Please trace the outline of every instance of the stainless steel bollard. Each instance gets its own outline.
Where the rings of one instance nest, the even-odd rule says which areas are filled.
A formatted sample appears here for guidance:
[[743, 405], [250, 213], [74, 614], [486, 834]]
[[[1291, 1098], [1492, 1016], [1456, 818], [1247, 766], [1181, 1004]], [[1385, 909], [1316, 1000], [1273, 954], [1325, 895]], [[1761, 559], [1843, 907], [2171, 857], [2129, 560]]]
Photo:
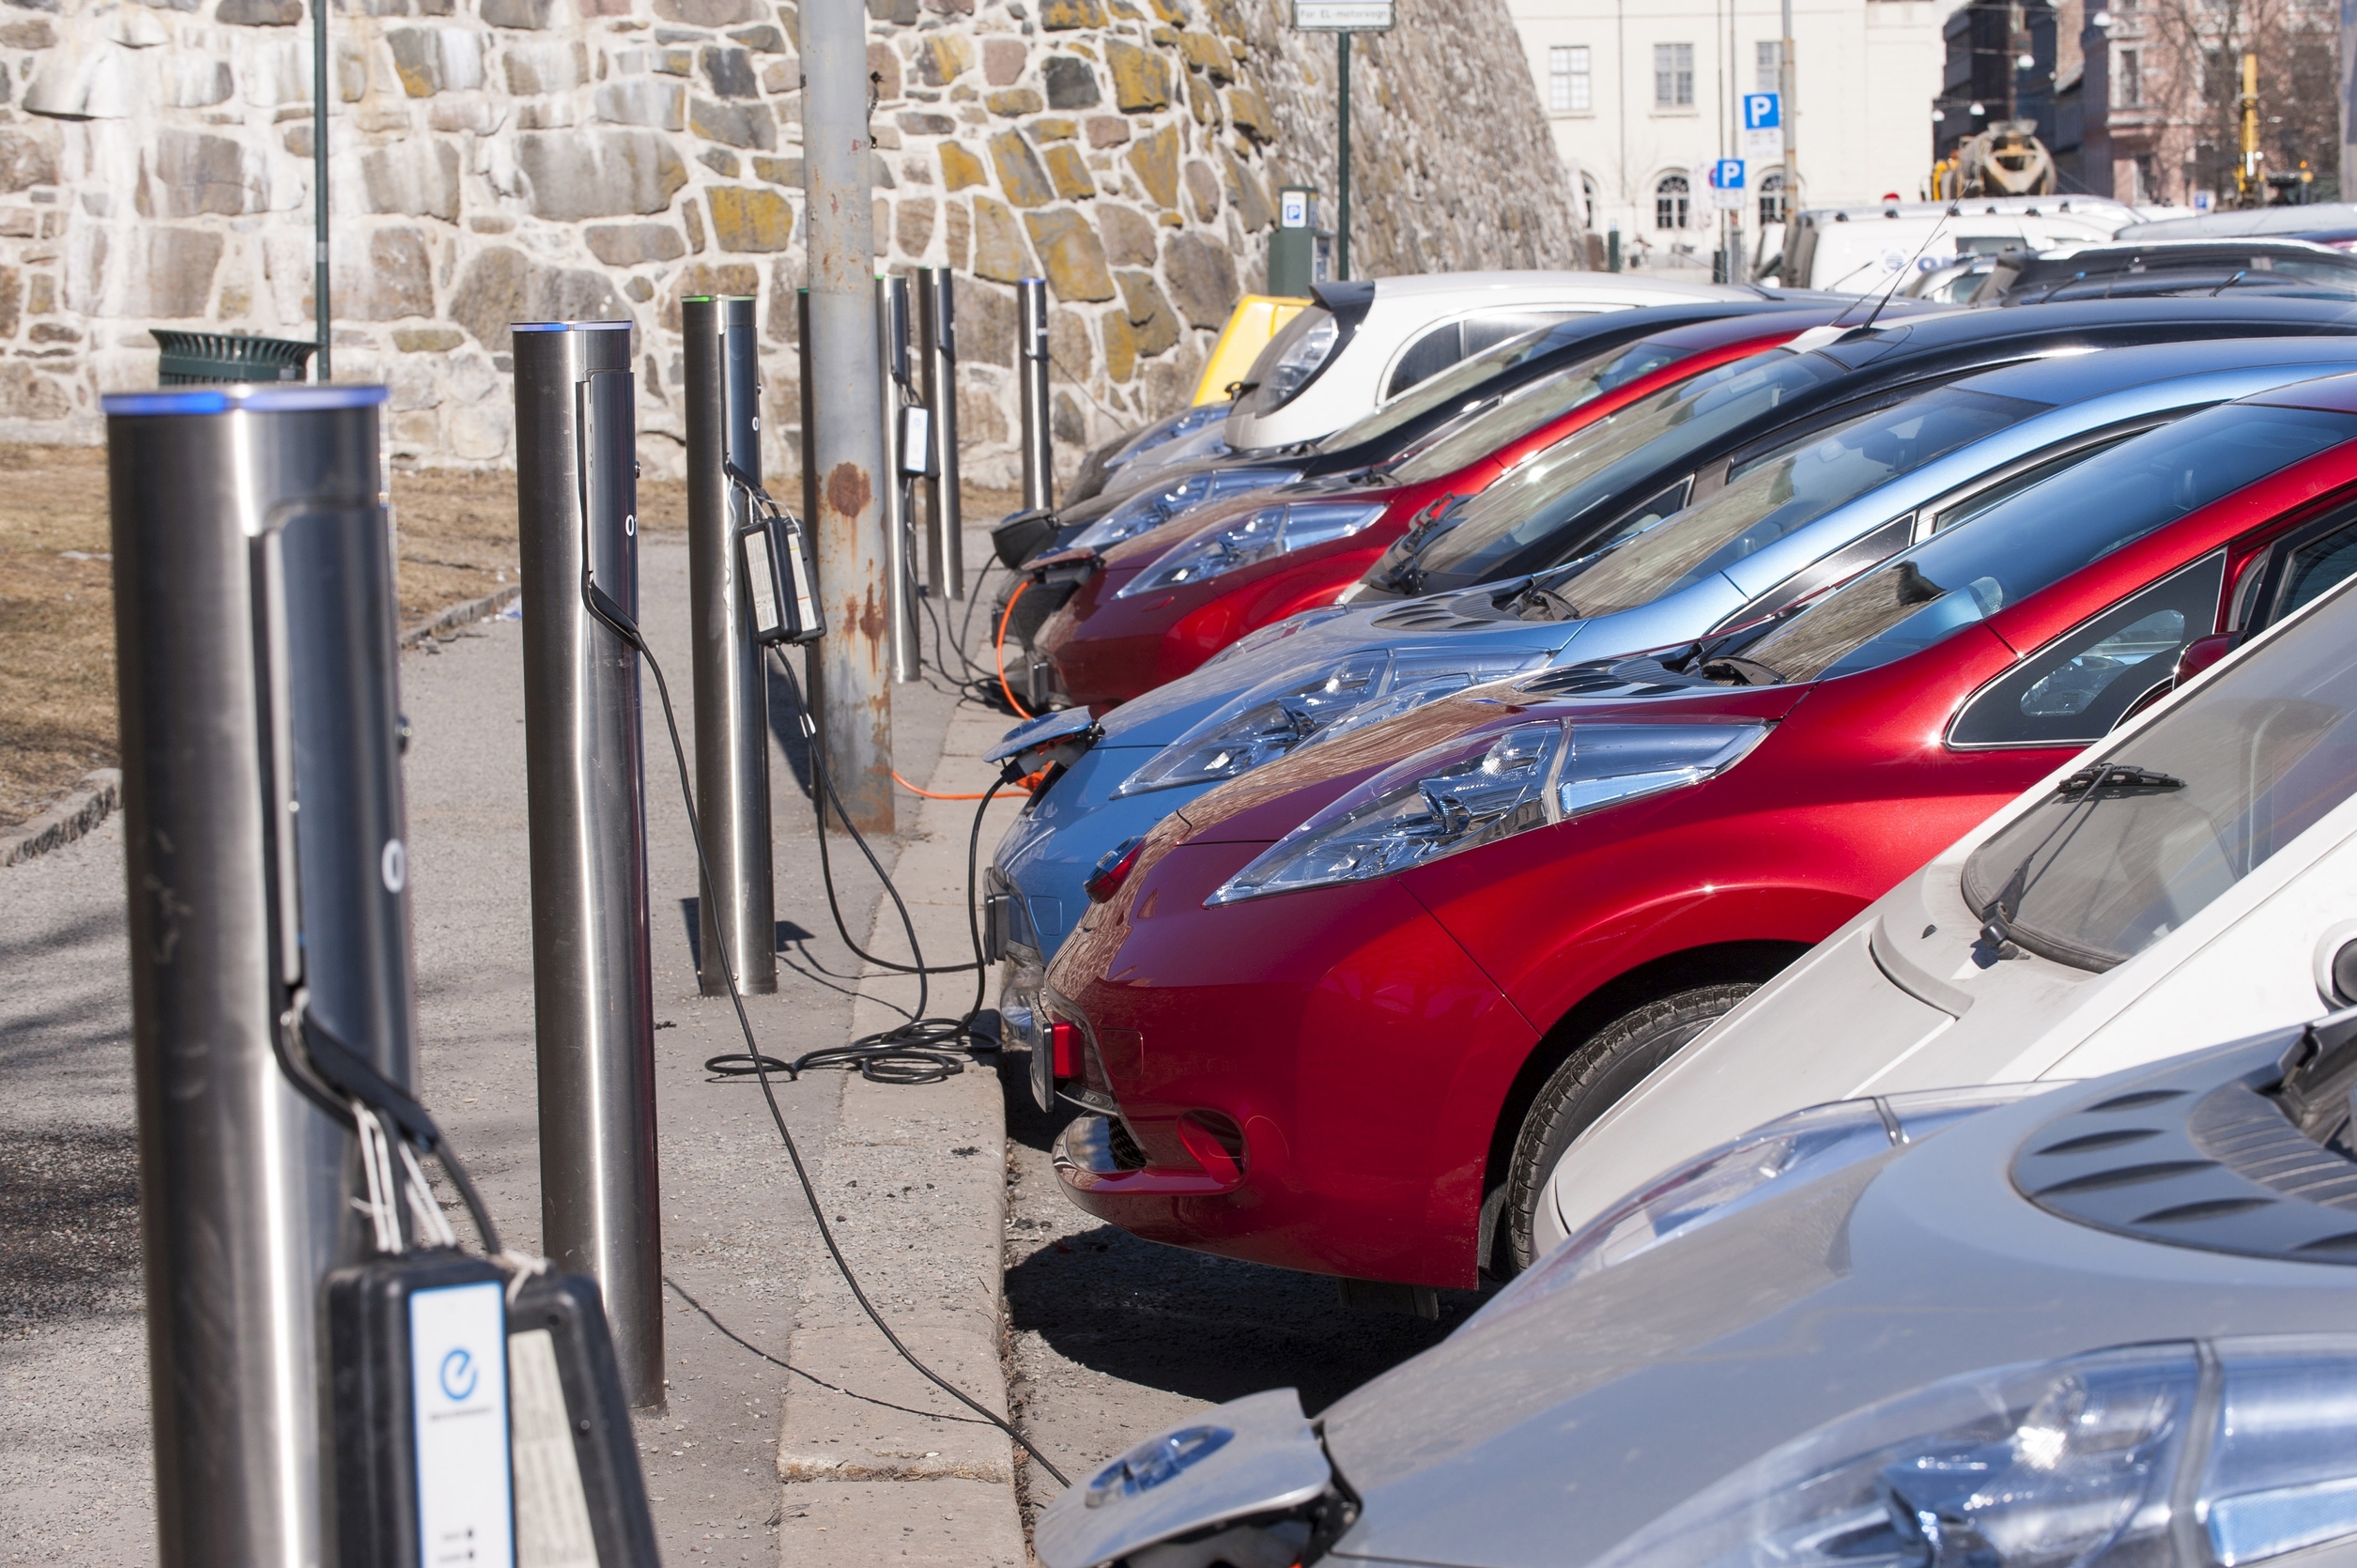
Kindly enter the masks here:
[[1018, 357], [1024, 510], [1046, 510], [1054, 506], [1053, 460], [1049, 379], [1050, 359], [1047, 280], [1028, 277], [1016, 283], [1019, 309]]
[[327, 1559], [318, 1290], [328, 1269], [362, 1257], [348, 1130], [300, 1097], [278, 1068], [272, 1035], [296, 1000], [396, 1084], [412, 1086], [415, 1065], [391, 559], [377, 431], [383, 387], [198, 388], [106, 398], [132, 1001], [160, 1560], [169, 1568], [310, 1568]]
[[910, 298], [906, 277], [899, 274], [876, 278], [878, 352], [882, 366], [880, 417], [884, 441], [884, 462], [880, 477], [882, 523], [886, 544], [887, 628], [893, 681], [902, 684], [917, 681], [921, 674], [921, 648], [914, 541], [910, 505], [914, 487], [905, 469], [903, 412], [911, 406]]
[[544, 1249], [561, 1268], [590, 1273], [601, 1285], [626, 1396], [640, 1407], [663, 1403], [659, 1226], [639, 658], [612, 630], [593, 620], [584, 603], [584, 552], [597, 588], [634, 619], [638, 612], [631, 328], [627, 322], [518, 324], [514, 331], [527, 756]]
[[915, 318], [917, 323], [921, 400], [930, 410], [931, 459], [926, 466], [926, 584], [931, 592], [960, 602], [963, 599], [963, 528], [957, 419], [957, 354], [954, 312], [954, 274], [949, 268], [926, 268], [917, 271]]
[[746, 627], [749, 608], [735, 533], [752, 520], [749, 497], [728, 474], [728, 467], [761, 483], [759, 346], [753, 298], [706, 298], [683, 300], [689, 549], [698, 820], [714, 885], [700, 892], [700, 987], [704, 994], [725, 994], [730, 971], [747, 992], [774, 992], [777, 986], [765, 663]]

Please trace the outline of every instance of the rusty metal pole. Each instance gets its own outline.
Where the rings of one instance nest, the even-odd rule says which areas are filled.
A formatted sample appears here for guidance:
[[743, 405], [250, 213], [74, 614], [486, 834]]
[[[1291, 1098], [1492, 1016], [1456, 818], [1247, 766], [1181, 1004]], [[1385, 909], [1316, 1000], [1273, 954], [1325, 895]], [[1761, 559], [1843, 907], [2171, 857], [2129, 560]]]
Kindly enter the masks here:
[[881, 489], [896, 480], [884, 471], [882, 367], [878, 361], [871, 179], [872, 146], [868, 124], [867, 8], [857, 0], [806, 0], [800, 14], [803, 52], [806, 208], [809, 220], [809, 384], [825, 392], [814, 400], [812, 443], [816, 474], [818, 565], [827, 632], [820, 644], [820, 745], [845, 812], [862, 831], [890, 831], [894, 824], [886, 600], [887, 577]]

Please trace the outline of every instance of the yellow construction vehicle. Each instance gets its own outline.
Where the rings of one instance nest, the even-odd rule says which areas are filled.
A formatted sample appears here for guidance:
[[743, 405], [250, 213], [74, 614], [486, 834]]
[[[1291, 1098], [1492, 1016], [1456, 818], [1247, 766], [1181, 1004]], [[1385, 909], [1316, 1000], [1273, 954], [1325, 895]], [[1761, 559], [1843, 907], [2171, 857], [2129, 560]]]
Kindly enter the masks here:
[[2039, 123], [2034, 118], [1995, 122], [1979, 133], [1961, 139], [1952, 156], [1933, 164], [1927, 199], [1949, 202], [1963, 197], [2052, 194], [2058, 191], [2057, 173], [2051, 152], [2035, 134]]

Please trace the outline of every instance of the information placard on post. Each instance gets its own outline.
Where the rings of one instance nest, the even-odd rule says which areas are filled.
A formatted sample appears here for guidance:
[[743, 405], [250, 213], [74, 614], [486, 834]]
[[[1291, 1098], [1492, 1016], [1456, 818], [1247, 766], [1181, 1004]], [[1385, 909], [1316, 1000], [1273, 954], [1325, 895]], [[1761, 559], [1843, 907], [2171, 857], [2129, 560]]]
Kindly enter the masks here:
[[1394, 8], [1393, 0], [1293, 0], [1293, 27], [1297, 30], [1348, 32], [1383, 32], [1393, 29]]

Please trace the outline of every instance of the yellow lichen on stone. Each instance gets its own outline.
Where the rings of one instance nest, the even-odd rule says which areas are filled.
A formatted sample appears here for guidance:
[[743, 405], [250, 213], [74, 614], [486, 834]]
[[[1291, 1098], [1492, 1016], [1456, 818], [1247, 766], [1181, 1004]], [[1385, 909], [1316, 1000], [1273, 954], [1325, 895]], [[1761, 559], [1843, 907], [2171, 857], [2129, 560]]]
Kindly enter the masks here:
[[1049, 148], [1046, 157], [1047, 169], [1057, 196], [1069, 200], [1084, 200], [1097, 195], [1097, 188], [1078, 149], [1071, 145], [1057, 145]]
[[1099, 238], [1080, 212], [1067, 208], [1025, 214], [1025, 222], [1050, 284], [1057, 298], [1067, 302], [1100, 301], [1114, 299], [1116, 291]]
[[986, 186], [989, 181], [988, 173], [980, 160], [968, 147], [954, 142], [943, 142], [938, 149], [945, 189], [954, 192], [974, 186]]
[[1166, 126], [1162, 130], [1135, 143], [1126, 156], [1149, 197], [1163, 208], [1175, 208], [1178, 202], [1179, 134], [1175, 126]]
[[1110, 37], [1105, 41], [1107, 60], [1113, 78], [1117, 106], [1126, 113], [1146, 113], [1167, 109], [1171, 100], [1168, 69], [1163, 58], [1136, 45]]
[[1018, 208], [1044, 207], [1057, 194], [1030, 143], [1017, 131], [1009, 130], [991, 138], [988, 146], [998, 175], [1000, 188], [1009, 203]]

